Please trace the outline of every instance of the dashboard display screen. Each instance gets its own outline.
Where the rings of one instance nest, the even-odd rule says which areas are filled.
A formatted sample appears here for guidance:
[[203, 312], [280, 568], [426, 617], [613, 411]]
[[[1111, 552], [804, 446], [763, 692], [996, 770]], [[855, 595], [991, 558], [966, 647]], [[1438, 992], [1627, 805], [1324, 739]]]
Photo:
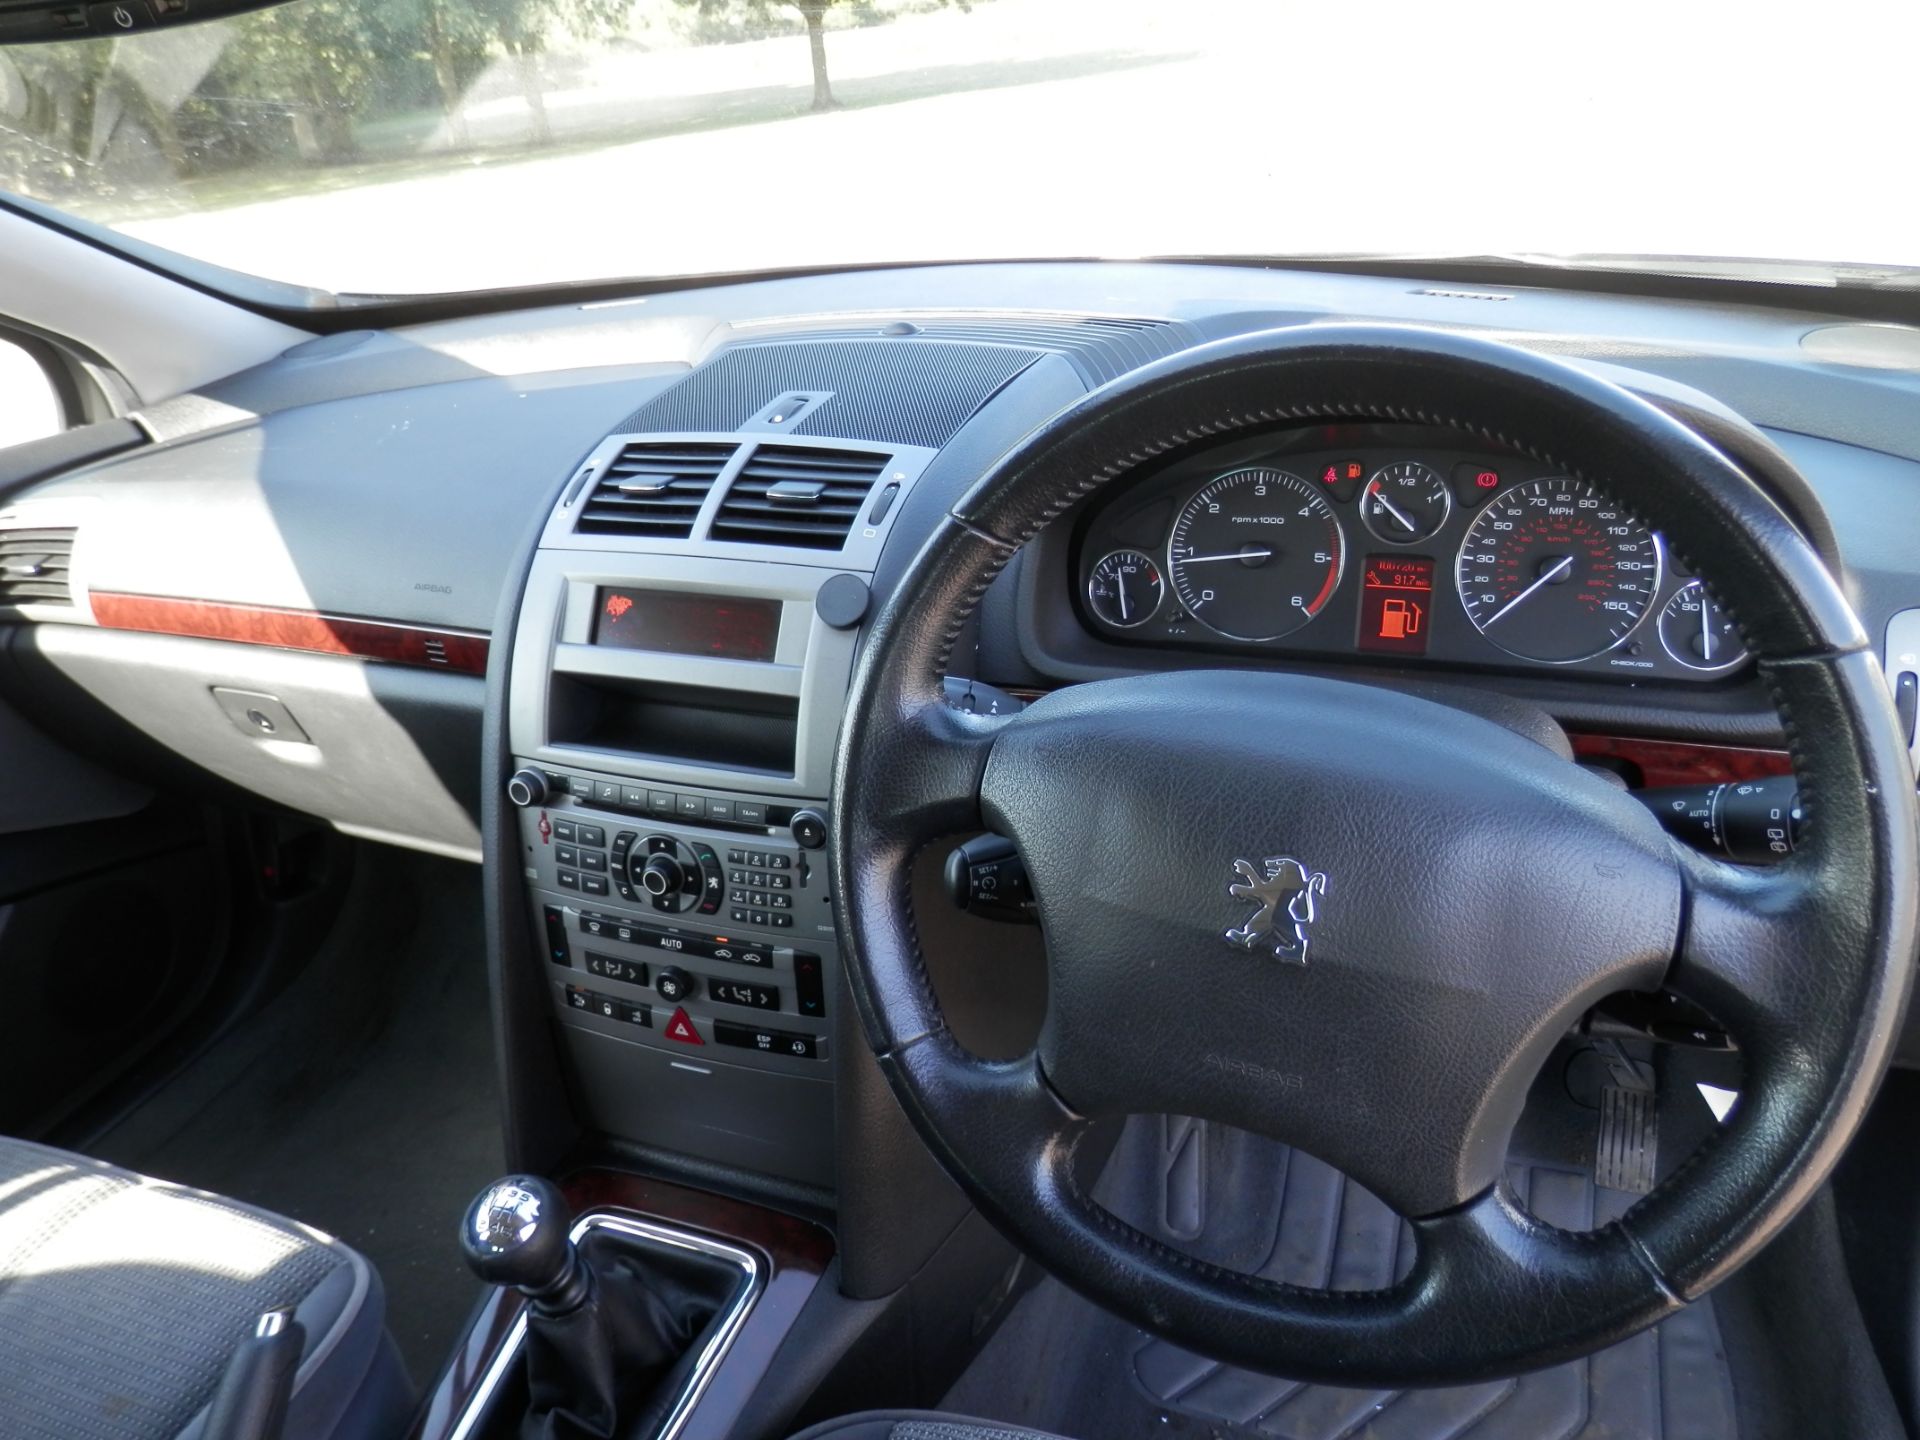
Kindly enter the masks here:
[[776, 651], [781, 609], [779, 601], [642, 589], [602, 587], [597, 592], [593, 645], [758, 662], [772, 662]]
[[1359, 650], [1406, 655], [1425, 655], [1427, 651], [1435, 562], [1429, 557], [1413, 555], [1375, 554], [1365, 557], [1356, 645]]

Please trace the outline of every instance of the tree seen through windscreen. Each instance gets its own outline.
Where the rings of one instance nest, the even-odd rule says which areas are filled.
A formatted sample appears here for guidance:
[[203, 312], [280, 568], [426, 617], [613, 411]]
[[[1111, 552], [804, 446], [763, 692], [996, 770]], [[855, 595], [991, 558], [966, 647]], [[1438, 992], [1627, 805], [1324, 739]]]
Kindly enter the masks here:
[[[135, 213], [161, 184], [244, 180], [284, 156], [320, 166], [511, 145], [550, 146], [560, 138], [548, 102], [554, 91], [576, 109], [581, 72], [596, 51], [647, 53], [675, 43], [742, 43], [792, 34], [794, 76], [807, 78], [810, 111], [835, 108], [825, 41], [832, 11], [857, 27], [954, 4], [954, 0], [479, 0], [295, 0], [234, 22], [162, 34], [0, 51], [0, 186], [60, 202], [68, 190], [94, 201], [117, 193]], [[517, 101], [520, 113], [503, 125], [501, 100]], [[287, 179], [258, 176], [264, 187], [285, 188]]]

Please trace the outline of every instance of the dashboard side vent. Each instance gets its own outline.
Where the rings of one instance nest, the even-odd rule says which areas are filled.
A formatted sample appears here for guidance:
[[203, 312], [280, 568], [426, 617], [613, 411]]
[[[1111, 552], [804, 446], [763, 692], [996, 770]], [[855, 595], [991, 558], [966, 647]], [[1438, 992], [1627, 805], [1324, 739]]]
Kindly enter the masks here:
[[796, 446], [761, 445], [740, 471], [723, 499], [710, 533], [713, 540], [836, 551], [844, 545], [874, 484], [892, 463], [889, 454]]
[[76, 531], [72, 528], [21, 528], [0, 530], [0, 606], [11, 607], [32, 604], [71, 606], [70, 569]]
[[687, 538], [713, 485], [738, 450], [733, 444], [634, 443], [625, 447], [597, 480], [575, 524], [576, 533], [622, 536], [651, 539]]

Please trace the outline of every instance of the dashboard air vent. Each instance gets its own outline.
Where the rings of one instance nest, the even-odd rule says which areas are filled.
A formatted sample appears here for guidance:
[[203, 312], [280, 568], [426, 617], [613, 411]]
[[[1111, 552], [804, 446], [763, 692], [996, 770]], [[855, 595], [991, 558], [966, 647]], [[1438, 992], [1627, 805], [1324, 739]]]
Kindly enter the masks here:
[[887, 454], [808, 447], [761, 445], [731, 484], [714, 521], [710, 537], [715, 540], [836, 551], [843, 546], [872, 487], [892, 461]]
[[738, 448], [731, 444], [634, 443], [625, 447], [596, 482], [574, 527], [577, 533], [656, 539], [688, 538], [705, 499]]
[[32, 604], [72, 605], [69, 574], [76, 530], [71, 528], [0, 529], [0, 606], [18, 606]]

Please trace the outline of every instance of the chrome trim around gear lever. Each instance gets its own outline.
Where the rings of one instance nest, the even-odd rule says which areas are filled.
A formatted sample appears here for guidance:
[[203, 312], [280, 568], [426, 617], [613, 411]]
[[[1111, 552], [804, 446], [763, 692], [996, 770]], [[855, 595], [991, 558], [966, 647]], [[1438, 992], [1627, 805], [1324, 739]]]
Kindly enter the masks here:
[[[576, 1246], [592, 1231], [599, 1230], [711, 1256], [738, 1267], [742, 1277], [728, 1303], [713, 1322], [686, 1381], [653, 1440], [675, 1440], [709, 1385], [767, 1284], [766, 1263], [753, 1252], [702, 1234], [625, 1213], [595, 1210], [578, 1218], [569, 1235]], [[508, 1334], [452, 1428], [448, 1440], [470, 1440], [487, 1414], [500, 1386], [520, 1358], [527, 1334], [527, 1303], [522, 1300]]]

